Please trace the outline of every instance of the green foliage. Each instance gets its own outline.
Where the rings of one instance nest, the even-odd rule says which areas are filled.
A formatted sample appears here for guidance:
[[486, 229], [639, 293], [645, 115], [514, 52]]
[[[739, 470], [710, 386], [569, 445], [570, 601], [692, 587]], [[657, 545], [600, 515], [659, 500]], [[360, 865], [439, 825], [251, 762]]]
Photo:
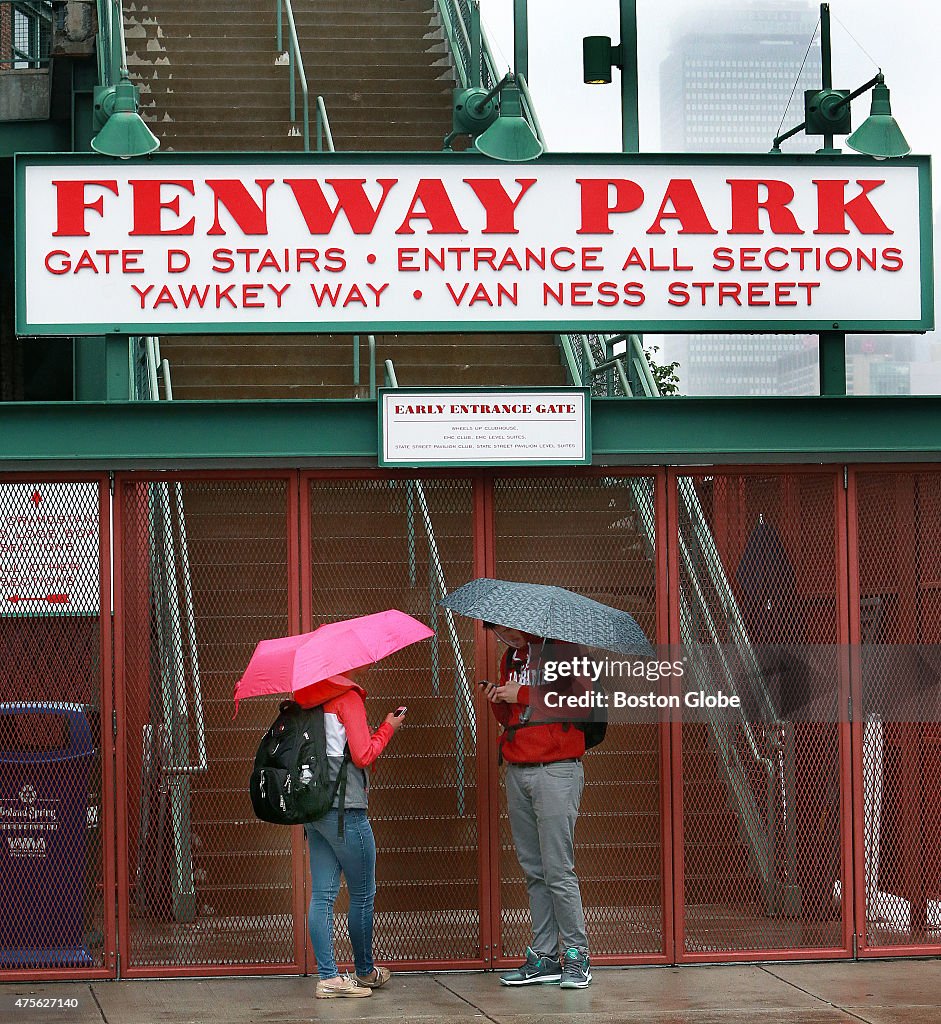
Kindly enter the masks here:
[[660, 350], [660, 346], [651, 346], [644, 350], [650, 369], [662, 396], [678, 395], [680, 382], [676, 372], [680, 365], [677, 361], [666, 364], [661, 364], [656, 361], [656, 355]]

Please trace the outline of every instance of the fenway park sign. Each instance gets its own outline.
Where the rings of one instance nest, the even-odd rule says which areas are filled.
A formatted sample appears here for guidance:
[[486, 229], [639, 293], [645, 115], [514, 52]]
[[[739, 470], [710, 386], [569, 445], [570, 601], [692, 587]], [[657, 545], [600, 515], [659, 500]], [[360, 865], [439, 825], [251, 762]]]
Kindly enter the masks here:
[[559, 156], [514, 166], [466, 156], [239, 155], [214, 158], [171, 154], [133, 162], [86, 157], [24, 157], [17, 160], [17, 331], [26, 335], [115, 333], [519, 330], [694, 331], [926, 330], [933, 325], [929, 165], [927, 157], [880, 162], [860, 157], [731, 157]]

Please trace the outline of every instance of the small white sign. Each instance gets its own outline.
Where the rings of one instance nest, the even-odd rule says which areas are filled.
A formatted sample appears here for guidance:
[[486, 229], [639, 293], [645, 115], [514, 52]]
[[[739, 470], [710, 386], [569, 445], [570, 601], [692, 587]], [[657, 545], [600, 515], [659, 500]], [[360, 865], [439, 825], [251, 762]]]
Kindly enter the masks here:
[[92, 483], [0, 484], [0, 614], [43, 613], [99, 615], [99, 530], [97, 485]]
[[456, 390], [434, 389], [412, 390], [394, 389], [381, 392], [380, 461], [384, 466], [547, 464], [587, 464], [590, 460], [587, 390], [574, 388], [562, 390]]

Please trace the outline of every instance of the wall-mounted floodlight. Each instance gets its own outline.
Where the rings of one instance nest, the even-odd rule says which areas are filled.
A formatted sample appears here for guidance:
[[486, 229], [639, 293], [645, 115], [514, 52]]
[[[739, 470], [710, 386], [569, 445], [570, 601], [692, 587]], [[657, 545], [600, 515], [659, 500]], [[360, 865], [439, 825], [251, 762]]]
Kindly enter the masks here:
[[96, 119], [103, 122], [101, 129], [91, 141], [91, 148], [101, 154], [126, 159], [151, 153], [159, 148], [160, 143], [143, 121], [138, 111], [137, 90], [129, 78], [126, 71], [122, 69], [122, 77], [117, 85], [96, 90], [95, 101]]
[[[833, 136], [848, 135], [847, 144], [850, 148], [878, 159], [903, 156], [910, 152], [910, 147], [891, 114], [889, 95], [881, 70], [869, 81], [853, 91], [832, 88], [830, 13], [830, 4], [824, 1], [820, 6], [820, 30], [822, 89], [805, 91], [805, 121], [773, 140], [771, 153], [781, 153], [780, 144], [803, 130], [808, 135], [824, 135], [824, 148], [819, 152], [828, 153], [840, 152], [833, 148]], [[872, 88], [873, 93], [870, 117], [852, 134], [850, 102]]]
[[809, 91], [805, 94], [805, 121], [774, 139], [771, 152], [780, 154], [780, 143], [802, 131], [809, 135], [849, 135], [851, 128], [850, 102], [872, 88], [873, 92], [870, 117], [847, 139], [847, 145], [856, 151], [880, 159], [904, 156], [912, 150], [891, 113], [889, 92], [881, 72], [872, 79], [854, 91], [828, 89]]
[[[544, 147], [523, 115], [519, 87], [513, 74], [509, 73], [489, 92], [477, 87], [455, 92], [453, 108], [453, 130], [445, 140], [445, 148], [449, 148], [454, 138], [463, 134], [472, 136], [476, 150], [494, 159], [510, 162], [523, 162], [535, 159], [543, 153]], [[499, 95], [499, 106], [494, 102]]]
[[603, 36], [583, 37], [583, 80], [585, 84], [610, 84], [612, 80], [612, 67], [623, 68], [622, 51], [621, 45], [612, 45], [611, 37]]
[[620, 43], [614, 44], [609, 36], [591, 36], [583, 38], [583, 80], [585, 84], [604, 85], [612, 83], [614, 67], [620, 69], [621, 113], [621, 139], [623, 152], [639, 152], [639, 132], [636, 0], [619, 0]]

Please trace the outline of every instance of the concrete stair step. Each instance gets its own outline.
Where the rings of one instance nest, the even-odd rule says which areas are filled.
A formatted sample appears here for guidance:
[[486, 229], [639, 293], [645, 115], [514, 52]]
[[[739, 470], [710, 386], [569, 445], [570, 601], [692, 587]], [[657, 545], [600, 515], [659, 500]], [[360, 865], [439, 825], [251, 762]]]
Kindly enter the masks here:
[[269, 34], [263, 25], [254, 21], [250, 24], [229, 26], [223, 30], [206, 34], [181, 29], [178, 34], [169, 36], [164, 32], [150, 38], [144, 47], [133, 47], [141, 57], [142, 51], [150, 55], [166, 54], [178, 58], [194, 56], [202, 63], [206, 63], [202, 59], [216, 54], [226, 56], [233, 62], [235, 54], [263, 55], [272, 59], [277, 55], [276, 39], [273, 31]]
[[222, 398], [233, 400], [272, 400], [283, 399], [316, 400], [329, 398], [338, 399], [347, 399], [361, 397], [353, 386], [323, 384], [319, 385], [286, 385], [274, 387], [232, 386], [226, 389], [224, 394], [220, 394], [220, 389], [211, 385], [199, 384], [174, 384], [174, 397], [179, 400], [200, 401], [218, 400]]
[[[350, 368], [341, 366], [293, 365], [256, 365], [248, 367], [253, 387], [263, 389], [276, 387], [319, 386], [325, 385], [352, 387]], [[238, 365], [212, 367], [211, 371], [213, 384], [219, 388], [237, 387], [245, 380], [246, 368]], [[185, 380], [184, 375], [178, 372], [172, 375], [175, 390]]]
[[396, 371], [399, 387], [452, 386], [467, 386], [496, 387], [508, 385], [529, 386], [545, 386], [560, 385], [564, 382], [561, 367], [557, 368], [537, 366], [529, 367], [515, 367], [511, 370], [487, 367], [436, 365], [412, 366], [396, 364]]
[[468, 347], [483, 347], [494, 346], [503, 349], [508, 355], [515, 352], [517, 340], [524, 340], [525, 345], [544, 345], [557, 350], [553, 335], [546, 332], [524, 332], [517, 334], [510, 334], [500, 331], [477, 331], [469, 333], [458, 331], [445, 331], [438, 333], [412, 332], [387, 332], [374, 334], [378, 345], [383, 346], [404, 344], [453, 345]]

